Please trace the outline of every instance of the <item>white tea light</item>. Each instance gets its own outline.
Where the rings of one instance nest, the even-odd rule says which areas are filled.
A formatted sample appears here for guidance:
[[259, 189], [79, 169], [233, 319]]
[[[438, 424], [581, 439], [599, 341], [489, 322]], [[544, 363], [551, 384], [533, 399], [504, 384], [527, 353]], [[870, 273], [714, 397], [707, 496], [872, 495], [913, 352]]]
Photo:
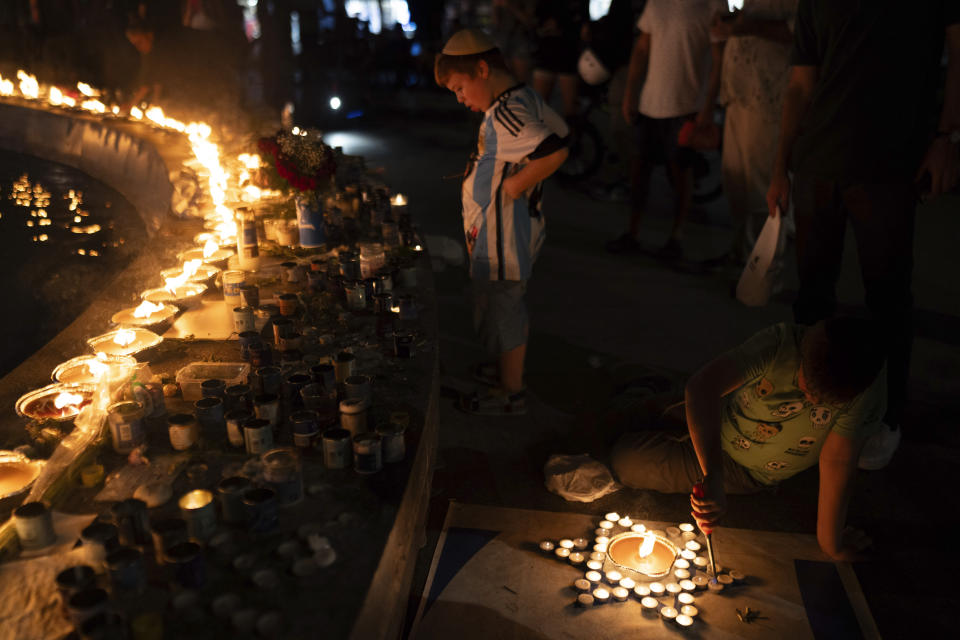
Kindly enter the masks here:
[[724, 585], [720, 583], [715, 579], [711, 579], [707, 584], [709, 591], [714, 592], [719, 592], [724, 589]]
[[629, 595], [629, 590], [620, 586], [618, 586], [613, 588], [611, 592], [614, 598], [619, 602], [625, 602]]
[[610, 531], [606, 529], [597, 528], [594, 532], [595, 537], [596, 536], [606, 536]]
[[558, 544], [561, 548], [571, 549], [575, 546], [573, 540], [569, 539], [561, 539]]
[[681, 532], [681, 537], [682, 541], [686, 542], [687, 541], [694, 540], [697, 536], [698, 535], [694, 532]]
[[589, 540], [581, 537], [582, 538], [577, 538], [573, 540], [574, 546], [576, 549], [581, 551], [586, 549], [589, 544]]
[[745, 574], [739, 571], [735, 570], [730, 570], [729, 575], [733, 580], [733, 581], [738, 583], [745, 580]]
[[572, 565], [579, 565], [583, 563], [585, 559], [584, 553], [577, 552], [573, 552], [569, 554], [568, 559]]
[[590, 559], [596, 561], [603, 562], [606, 558], [606, 552], [601, 552], [595, 551], [590, 554]]
[[604, 515], [604, 520], [611, 522], [615, 522], [620, 520], [621, 516], [616, 512], [611, 512]]
[[707, 559], [701, 556], [696, 556], [693, 560], [694, 567], [699, 570], [706, 571], [708, 564], [709, 564]]
[[577, 599], [577, 605], [581, 607], [589, 607], [594, 605], [594, 599], [592, 595], [588, 593], [584, 593], [579, 595]]
[[597, 536], [595, 540], [595, 543], [600, 544], [608, 544], [610, 540], [610, 538], [606, 536]]
[[693, 623], [693, 617], [683, 614], [676, 615], [675, 621], [680, 627], [685, 628], [690, 627]]
[[602, 561], [594, 560], [590, 559], [586, 565], [589, 570], [595, 571], [599, 571], [603, 566]]
[[636, 586], [636, 582], [632, 578], [626, 577], [619, 581], [619, 586], [629, 590], [633, 590]]
[[663, 583], [657, 582], [652, 582], [649, 586], [651, 594], [655, 597], [659, 597], [663, 596], [665, 591], [665, 587]]
[[678, 583], [673, 582], [665, 584], [665, 587], [667, 594], [674, 597], [678, 595], [682, 592], [682, 589]]
[[633, 521], [628, 517], [622, 517], [618, 522], [619, 526], [626, 528], [628, 528], [632, 527], [633, 523]]
[[642, 597], [641, 604], [643, 608], [643, 613], [649, 615], [654, 615], [659, 607], [659, 602], [654, 598], [650, 596]]
[[681, 530], [677, 527], [670, 526], [665, 529], [666, 533], [669, 538], [674, 540], [679, 539], [681, 534]]
[[605, 535], [609, 535], [609, 533], [614, 527], [614, 522], [605, 520], [599, 523], [599, 528], [607, 531], [608, 533]]
[[554, 552], [556, 556], [562, 559], [568, 558], [571, 552], [568, 548], [557, 547]]
[[682, 606], [685, 605], [690, 605], [694, 602], [694, 598], [692, 594], [684, 592], [677, 595], [676, 598], [676, 603]]
[[592, 583], [595, 584], [599, 583], [603, 578], [602, 574], [599, 571], [593, 570], [586, 572], [584, 577]]
[[634, 523], [630, 528], [632, 532], [639, 533], [644, 533], [646, 530], [646, 526], [641, 523]]
[[590, 581], [584, 578], [581, 578], [574, 581], [574, 588], [578, 591], [584, 593], [588, 593], [591, 589], [591, 585]]
[[668, 622], [673, 621], [677, 617], [678, 613], [676, 609], [668, 606], [664, 606], [664, 607], [660, 609], [660, 614], [663, 619]]
[[686, 592], [691, 592], [697, 589], [695, 582], [690, 579], [684, 579], [679, 582], [682, 589]]
[[705, 589], [709, 581], [705, 576], [701, 575], [696, 575], [691, 578], [691, 580], [695, 585], [697, 589]]
[[688, 549], [681, 550], [681, 557], [689, 562], [693, 562], [697, 556], [696, 557], [696, 553]]
[[624, 576], [618, 571], [613, 570], [606, 573], [605, 577], [607, 582], [615, 586]]
[[606, 553], [608, 547], [606, 543], [596, 543], [593, 548], [595, 552], [597, 552]]
[[695, 531], [694, 525], [690, 523], [682, 523], [677, 526], [683, 532], [691, 532]]
[[552, 541], [542, 541], [539, 545], [540, 550], [545, 553], [550, 553], [554, 551], [555, 546]]
[[678, 558], [674, 563], [674, 568], [678, 570], [682, 569], [686, 570], [690, 570], [690, 564], [687, 560], [682, 558]]
[[645, 585], [638, 584], [634, 588], [634, 592], [638, 597], [642, 599], [648, 597], [651, 593], [649, 587]]
[[698, 616], [699, 611], [696, 606], [690, 605], [684, 605], [680, 610], [680, 614], [688, 616], [691, 618]]
[[726, 574], [722, 574], [717, 577], [717, 581], [721, 584], [728, 586], [732, 584], [734, 580], [730, 575]]
[[700, 543], [694, 540], [688, 540], [685, 544], [685, 548], [691, 551], [696, 552], [700, 551], [702, 547], [701, 547]]
[[602, 604], [609, 601], [610, 595], [610, 591], [605, 588], [601, 587], [597, 587], [592, 594], [596, 603], [598, 604]]
[[677, 569], [673, 572], [675, 577], [678, 581], [688, 580], [691, 576], [689, 570], [685, 569]]

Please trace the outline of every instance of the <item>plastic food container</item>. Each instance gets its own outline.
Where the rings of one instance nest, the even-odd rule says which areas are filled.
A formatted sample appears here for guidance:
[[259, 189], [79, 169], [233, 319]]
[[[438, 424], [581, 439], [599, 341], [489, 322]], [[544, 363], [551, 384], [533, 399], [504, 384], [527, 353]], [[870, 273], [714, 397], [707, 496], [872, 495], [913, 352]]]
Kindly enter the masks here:
[[250, 370], [250, 364], [244, 363], [194, 362], [180, 369], [176, 375], [177, 382], [181, 388], [183, 399], [187, 401], [196, 401], [202, 398], [201, 384], [204, 380], [213, 379], [219, 379], [224, 381], [227, 387], [234, 385], [246, 383]]

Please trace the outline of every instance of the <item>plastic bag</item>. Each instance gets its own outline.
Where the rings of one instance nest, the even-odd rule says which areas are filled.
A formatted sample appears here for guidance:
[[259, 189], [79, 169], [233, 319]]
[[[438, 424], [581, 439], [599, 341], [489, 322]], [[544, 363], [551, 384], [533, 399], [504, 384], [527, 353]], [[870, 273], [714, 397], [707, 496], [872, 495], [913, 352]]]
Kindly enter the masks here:
[[600, 498], [621, 488], [614, 480], [608, 468], [588, 455], [551, 455], [544, 468], [546, 489], [570, 501], [591, 502]]
[[737, 299], [747, 306], [757, 307], [766, 305], [769, 300], [774, 281], [777, 274], [775, 269], [771, 269], [778, 246], [783, 216], [778, 207], [775, 217], [767, 217], [737, 285], [736, 292]]

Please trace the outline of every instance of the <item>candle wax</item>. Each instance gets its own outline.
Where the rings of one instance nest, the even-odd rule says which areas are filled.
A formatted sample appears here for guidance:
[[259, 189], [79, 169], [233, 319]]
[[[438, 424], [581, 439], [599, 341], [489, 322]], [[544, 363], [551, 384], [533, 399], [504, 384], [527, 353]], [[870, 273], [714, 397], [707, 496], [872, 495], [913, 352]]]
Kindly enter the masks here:
[[650, 610], [654, 610], [659, 606], [659, 602], [654, 598], [649, 596], [645, 596], [641, 601], [642, 606], [646, 609]]
[[586, 565], [590, 570], [598, 571], [602, 568], [603, 564], [601, 561], [593, 560], [589, 560]]
[[616, 512], [610, 512], [605, 515], [604, 519], [610, 522], [619, 521], [622, 517]]
[[694, 531], [694, 525], [689, 523], [683, 523], [678, 525], [678, 527], [681, 531], [686, 532], [690, 532]]
[[675, 619], [676, 623], [682, 627], [688, 627], [692, 625], [693, 621], [692, 617], [687, 615], [681, 614], [677, 615]]
[[638, 585], [634, 587], [634, 592], [638, 597], [643, 598], [651, 595], [650, 589], [645, 585]]
[[592, 583], [599, 583], [602, 579], [602, 574], [598, 571], [592, 570], [585, 573], [585, 579], [589, 580]]
[[574, 548], [574, 544], [572, 540], [568, 539], [563, 539], [559, 541], [559, 546], [563, 548], [570, 549]]
[[615, 599], [622, 602], [626, 600], [629, 594], [629, 592], [626, 588], [619, 586], [612, 588], [612, 593]]

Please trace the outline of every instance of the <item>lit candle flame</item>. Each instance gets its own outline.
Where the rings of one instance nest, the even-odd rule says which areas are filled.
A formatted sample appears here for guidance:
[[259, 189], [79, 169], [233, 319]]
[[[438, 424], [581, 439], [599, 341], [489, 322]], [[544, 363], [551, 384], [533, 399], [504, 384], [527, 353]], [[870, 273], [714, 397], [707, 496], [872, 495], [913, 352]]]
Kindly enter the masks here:
[[0, 95], [7, 96], [12, 96], [15, 90], [14, 86], [12, 81], [8, 79], [4, 79], [0, 74]]
[[403, 194], [396, 194], [390, 201], [391, 205], [396, 206], [403, 206], [407, 204], [407, 200]]
[[82, 82], [78, 82], [77, 85], [78, 90], [84, 95], [88, 97], [93, 97], [97, 95], [97, 92], [89, 84]]
[[136, 338], [136, 334], [132, 330], [122, 329], [118, 331], [113, 340], [114, 343], [122, 347], [126, 347], [134, 342]]
[[130, 110], [130, 116], [135, 119], [139, 120], [143, 118], [143, 111], [134, 105]]
[[37, 99], [39, 95], [39, 85], [36, 77], [22, 70], [18, 70], [17, 77], [19, 80], [19, 87], [22, 94], [26, 97], [32, 99]]
[[91, 100], [86, 100], [81, 103], [81, 107], [86, 110], [96, 113], [101, 113], [101, 114], [106, 112], [106, 107], [103, 103], [98, 100], [94, 99], [89, 99]]
[[148, 301], [144, 301], [133, 311], [133, 316], [136, 318], [148, 318], [154, 314], [163, 310], [164, 306], [161, 304], [155, 304]]
[[100, 378], [108, 372], [109, 368], [104, 362], [98, 359], [92, 359], [87, 362], [87, 367], [90, 373], [96, 378]]
[[63, 409], [71, 406], [75, 406], [82, 403], [84, 399], [84, 396], [79, 394], [75, 394], [65, 391], [58, 394], [54, 401], [54, 406], [58, 409]]
[[238, 156], [238, 161], [242, 163], [248, 170], [253, 170], [258, 169], [261, 165], [261, 157], [257, 154], [253, 154], [243, 153]]
[[51, 86], [48, 95], [48, 100], [51, 105], [58, 106], [63, 103], [63, 95], [60, 89], [55, 86]]
[[644, 541], [639, 548], [637, 554], [639, 558], [644, 558], [648, 556], [653, 552], [656, 540], [653, 535], [643, 535]]
[[205, 244], [203, 248], [203, 258], [207, 259], [214, 255], [217, 251], [219, 249], [219, 245], [212, 239], [208, 239]]

